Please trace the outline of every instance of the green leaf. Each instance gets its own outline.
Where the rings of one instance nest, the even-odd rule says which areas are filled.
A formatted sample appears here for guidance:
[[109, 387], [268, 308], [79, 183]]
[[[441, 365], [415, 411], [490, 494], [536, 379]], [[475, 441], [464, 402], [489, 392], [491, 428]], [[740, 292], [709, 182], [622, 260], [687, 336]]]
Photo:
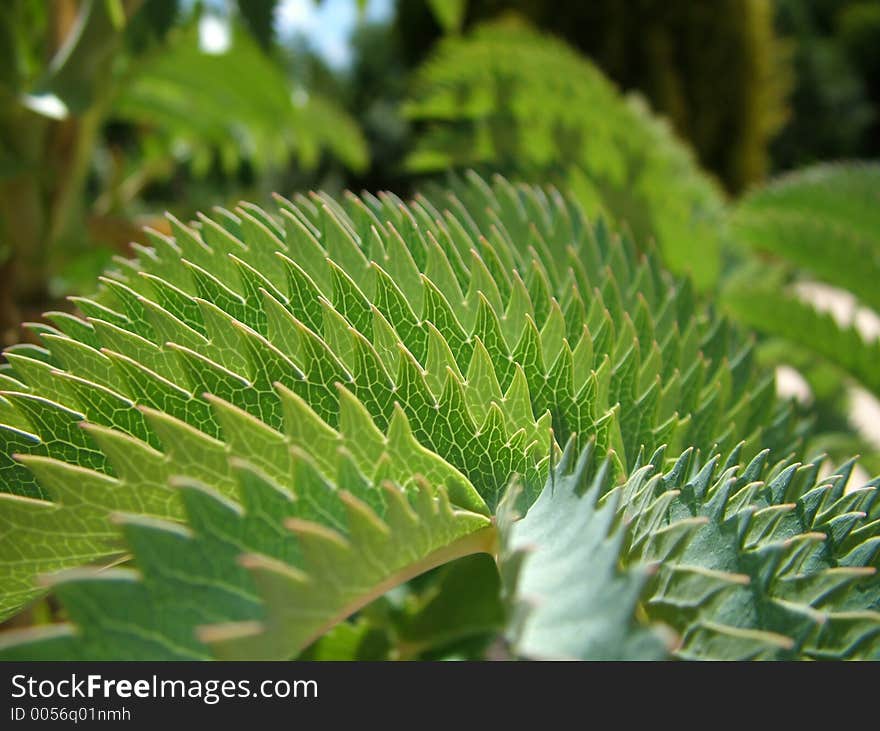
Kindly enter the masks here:
[[[196, 173], [207, 174], [207, 165], [198, 166], [200, 160], [210, 161], [218, 151], [226, 173], [234, 173], [245, 159], [259, 171], [278, 168], [293, 157], [304, 167], [310, 169], [317, 165], [322, 151], [327, 151], [353, 170], [362, 170], [367, 162], [367, 147], [362, 135], [350, 117], [332, 101], [321, 96], [318, 91], [292, 90], [283, 71], [246, 34], [238, 33], [229, 51], [217, 55], [203, 52], [192, 34], [184, 34], [163, 51], [150, 57], [130, 84], [126, 85], [115, 99], [111, 113], [115, 117], [142, 125], [163, 138], [161, 150], [171, 149], [191, 163]], [[253, 22], [264, 24], [254, 11], [246, 16]], [[265, 4], [242, 3], [249, 7]]]
[[803, 346], [840, 368], [880, 398], [880, 371], [876, 368], [880, 359], [880, 340], [867, 341], [853, 326], [839, 326], [831, 314], [819, 312], [811, 305], [786, 292], [756, 284], [752, 285], [739, 284], [725, 291], [723, 302], [740, 321], [766, 334], [785, 338], [796, 345]]
[[447, 36], [419, 70], [405, 111], [411, 119], [426, 123], [407, 164], [414, 172], [433, 172], [474, 167], [498, 170], [528, 180], [541, 180], [564, 184], [592, 217], [609, 217], [629, 226], [642, 246], [656, 239], [667, 265], [675, 272], [689, 272], [701, 290], [713, 285], [720, 272], [723, 197], [717, 185], [700, 170], [693, 152], [674, 134], [667, 122], [653, 115], [640, 97], [625, 96], [587, 59], [557, 39], [542, 34], [519, 21], [508, 19], [480, 25], [465, 36]]
[[[386, 590], [430, 568], [471, 551], [494, 551], [493, 515], [510, 480], [521, 483], [526, 508], [546, 485], [557, 440], [571, 437], [575, 450], [593, 442], [597, 460], [609, 457], [608, 480], [617, 485], [641, 467], [641, 454], [668, 442], [731, 450], [744, 437], [743, 460], [767, 446], [785, 455], [797, 449], [800, 427], [787, 406], [775, 402], [740, 333], [694, 302], [688, 284], [665, 273], [650, 254], [638, 254], [632, 242], [588, 222], [578, 204], [557, 192], [469, 176], [443, 194], [406, 204], [390, 195], [338, 202], [324, 195], [279, 202], [278, 215], [247, 204], [189, 224], [171, 219], [172, 236], [150, 235], [153, 244], [79, 306], [86, 319], [65, 319], [37, 332], [45, 346], [15, 346], [2, 372], [0, 517], [6, 519], [0, 556], [4, 616], [46, 590], [37, 577], [70, 568], [49, 581], [76, 629], [27, 636], [33, 656], [112, 658], [294, 657], [317, 637]], [[107, 570], [122, 554], [133, 556], [133, 567]], [[22, 657], [20, 639], [9, 638], [7, 655]]]
[[429, 0], [429, 5], [432, 13], [440, 25], [446, 33], [454, 33], [460, 31], [464, 18], [467, 7], [467, 0]]
[[[122, 518], [122, 530], [130, 549], [137, 555], [139, 576], [124, 570], [98, 572], [81, 569], [59, 575], [53, 585], [82, 631], [67, 640], [67, 651], [78, 657], [95, 659], [128, 658], [201, 659], [213, 652], [219, 656], [252, 659], [283, 659], [293, 657], [329, 628], [397, 583], [459, 555], [486, 549], [492, 536], [488, 518], [452, 508], [443, 490], [422, 482], [407, 492], [391, 484], [373, 485], [362, 476], [363, 490], [381, 492], [378, 514], [368, 503], [377, 504], [348, 480], [352, 493], [336, 489], [305, 462], [311, 477], [297, 468], [299, 490], [304, 492], [310, 479], [313, 485], [312, 500], [293, 500], [291, 495], [245, 464], [237, 462], [241, 507], [191, 480], [175, 480], [190, 523], [187, 530], [170, 523], [133, 515]], [[56, 652], [54, 629], [50, 638], [33, 638], [33, 657]], [[128, 602], [138, 602], [139, 610], [134, 613]]]
[[848, 290], [870, 307], [880, 310], [880, 295], [877, 284], [880, 273], [880, 192], [880, 165], [863, 163], [819, 165], [789, 174], [753, 191], [741, 200], [731, 213], [731, 226], [737, 239], [757, 251], [770, 253], [828, 283]]
[[238, 9], [249, 30], [264, 49], [270, 49], [274, 40], [274, 17], [277, 5], [277, 0], [249, 0], [245, 1], [239, 0], [237, 4]]
[[490, 639], [505, 626], [505, 614], [501, 599], [500, 579], [492, 556], [482, 553], [462, 558], [438, 570], [440, 574], [428, 584], [428, 588], [409, 598], [402, 609], [395, 613], [392, 623], [394, 632], [396, 658], [401, 659], [429, 656], [446, 648], [469, 640]]
[[538, 498], [521, 520], [512, 518], [517, 490], [508, 494], [509, 503], [499, 519], [503, 545], [500, 562], [512, 615], [508, 638], [515, 655], [533, 659], [632, 660], [654, 660], [666, 658], [669, 650], [659, 633], [640, 624], [635, 615], [647, 575], [645, 568], [618, 569], [626, 533], [615, 524], [616, 506], [611, 503], [599, 506], [596, 500], [609, 487], [610, 461], [595, 468], [592, 445], [576, 457], [571, 442]]

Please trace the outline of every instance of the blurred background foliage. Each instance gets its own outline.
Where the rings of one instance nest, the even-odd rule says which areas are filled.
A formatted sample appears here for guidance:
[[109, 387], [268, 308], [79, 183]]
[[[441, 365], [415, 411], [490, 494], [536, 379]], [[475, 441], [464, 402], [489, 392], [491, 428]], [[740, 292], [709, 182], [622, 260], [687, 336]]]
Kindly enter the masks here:
[[[91, 291], [98, 273], [135, 243], [147, 244], [143, 226], [166, 231], [165, 210], [185, 219], [217, 204], [231, 209], [242, 199], [267, 204], [273, 191], [288, 195], [312, 189], [390, 190], [404, 197], [470, 167], [570, 189], [588, 212], [661, 253], [670, 268], [693, 277], [698, 292], [755, 333], [757, 357], [779, 373], [779, 389], [794, 396], [815, 425], [807, 452], [826, 451], [838, 460], [860, 451], [867, 469], [880, 473], [880, 163], [880, 1], [870, 0], [323, 0], [4, 0], [0, 5], [0, 342], [7, 346], [29, 336], [18, 324], [50, 309], [73, 308], [64, 297]], [[476, 557], [428, 574], [380, 599], [306, 651], [314, 659], [356, 655], [366, 658], [482, 655], [495, 622], [495, 568]], [[27, 622], [57, 620], [55, 608], [38, 602]], [[448, 604], [464, 585], [469, 606]]]
[[[625, 91], [639, 90], [654, 110], [669, 118], [677, 132], [691, 143], [702, 165], [715, 173], [729, 191], [737, 192], [765, 175], [769, 167], [767, 143], [786, 119], [785, 98], [791, 80], [783, 49], [773, 30], [773, 5], [763, 0], [715, 0], [711, 2], [689, 2], [685, 0], [645, 0], [549, 3], [536, 0], [473, 0], [467, 3], [462, 25], [465, 29], [513, 11], [534, 25], [561, 38], [585, 55]], [[400, 37], [405, 40], [408, 60], [419, 63], [441, 31], [420, 0], [400, 0], [398, 18]]]
[[866, 454], [866, 465], [880, 471], [878, 450], [880, 217], [880, 3], [876, 0], [559, 0], [6, 0], [0, 4], [0, 337], [6, 345], [26, 336], [17, 323], [68, 305], [63, 297], [90, 290], [99, 271], [144, 239], [143, 226], [163, 230], [165, 209], [184, 219], [211, 205], [234, 206], [241, 198], [264, 204], [274, 190], [286, 195], [313, 188], [391, 190], [403, 197], [468, 167], [571, 189], [590, 215], [632, 232], [643, 246], [657, 246], [671, 269], [692, 275], [699, 291], [756, 333], [758, 357], [781, 371], [780, 386], [795, 394], [815, 423], [813, 450]]
[[132, 240], [165, 209], [187, 216], [198, 208], [224, 202], [229, 196], [263, 198], [272, 191], [336, 180], [367, 169], [368, 148], [360, 127], [345, 107], [334, 86], [320, 83], [328, 74], [303, 46], [279, 44], [274, 33], [275, 3], [266, 1], [211, 4], [173, 0], [55, 0], [45, 3], [11, 0], [0, 7], [3, 35], [0, 92], [0, 255], [3, 259], [0, 312], [5, 341], [21, 316], [40, 312], [52, 298], [90, 286], [97, 272]]
[[720, 272], [723, 194], [715, 180], [700, 169], [689, 146], [682, 142], [666, 121], [651, 112], [642, 96], [622, 95], [595, 65], [561, 41], [528, 27], [517, 17], [508, 16], [476, 27], [466, 36], [447, 36], [415, 74], [410, 98], [403, 110], [418, 125], [414, 142], [405, 164], [414, 174], [475, 167], [557, 184], [573, 191], [587, 211], [627, 225], [638, 241], [657, 240], [671, 268], [691, 274], [699, 288], [712, 287]]

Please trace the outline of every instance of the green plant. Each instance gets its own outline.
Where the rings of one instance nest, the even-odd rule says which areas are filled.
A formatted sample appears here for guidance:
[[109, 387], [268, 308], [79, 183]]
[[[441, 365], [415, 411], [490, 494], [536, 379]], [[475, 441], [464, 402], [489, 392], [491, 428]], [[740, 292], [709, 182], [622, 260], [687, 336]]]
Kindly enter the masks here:
[[[232, 176], [247, 161], [257, 175], [264, 175], [294, 158], [302, 169], [314, 169], [325, 151], [354, 170], [362, 170], [367, 163], [365, 143], [357, 126], [333, 101], [305, 88], [296, 89], [284, 73], [246, 34], [238, 33], [227, 51], [218, 55], [200, 50], [194, 33], [180, 33], [163, 52], [143, 61], [129, 84], [117, 94], [111, 111], [113, 119], [141, 126], [150, 131], [141, 142], [146, 149], [137, 166], [141, 187], [151, 180], [143, 169], [170, 167], [176, 156], [204, 176], [218, 158], [223, 171]], [[151, 152], [160, 155], [157, 161]]]
[[[106, 276], [96, 297], [76, 300], [84, 317], [50, 312], [51, 325], [34, 325], [45, 345], [8, 348], [0, 407], [3, 606], [7, 614], [39, 594], [33, 577], [70, 566], [50, 580], [70, 622], [6, 634], [0, 654], [6, 658], [291, 658], [307, 648], [313, 657], [426, 656], [436, 653], [480, 654], [484, 635], [504, 633], [511, 653], [526, 657], [864, 657], [876, 654], [878, 581], [871, 566], [880, 543], [874, 487], [845, 493], [852, 463], [820, 479], [821, 460], [796, 462], [802, 428], [750, 358], [751, 347], [729, 324], [695, 302], [686, 280], [672, 278], [628, 240], [588, 223], [577, 204], [557, 192], [470, 177], [445, 195], [404, 203], [392, 195], [282, 198], [274, 216], [248, 204], [187, 225], [171, 219], [174, 238], [153, 234], [153, 245]], [[395, 609], [378, 597], [410, 579], [410, 598]], [[423, 572], [477, 552], [497, 557], [497, 567], [473, 557], [418, 580]]]
[[[844, 291], [860, 306], [880, 312], [880, 299], [876, 284], [880, 275], [880, 165], [865, 163], [819, 165], [792, 173], [751, 191], [732, 207], [729, 220], [732, 239], [761, 261], [759, 275], [752, 264], [747, 264], [727, 281], [721, 299], [728, 311], [742, 322], [772, 338], [765, 350], [768, 362], [791, 364], [804, 372], [818, 397], [826, 393], [832, 421], [846, 421], [849, 399], [844, 385], [855, 382], [880, 399], [880, 379], [876, 370], [880, 349], [876, 336], [863, 336], [854, 323], [842, 324], [829, 314], [821, 312], [797, 288], [817, 281]], [[773, 344], [781, 339], [789, 345], [780, 349]]]
[[639, 96], [623, 97], [594, 65], [560, 41], [541, 34], [520, 23], [509, 20], [480, 26], [466, 36], [445, 38], [418, 73], [406, 113], [424, 127], [408, 162], [411, 171], [426, 172], [483, 165], [531, 181], [555, 181], [570, 189], [591, 215], [604, 214], [629, 226], [638, 242], [656, 238], [666, 264], [676, 272], [689, 272], [700, 289], [714, 285], [721, 267], [720, 222], [723, 216], [723, 198], [715, 183], [699, 169], [690, 150], [678, 140], [665, 122], [651, 114]]
[[[445, 6], [465, 5], [465, 29], [510, 13], [517, 13], [541, 30], [561, 38], [589, 59], [622, 89], [641, 93], [650, 103], [652, 109], [670, 120], [676, 132], [692, 146], [703, 167], [718, 177], [729, 191], [736, 192], [765, 176], [768, 166], [767, 144], [786, 117], [785, 102], [791, 75], [787, 57], [774, 35], [774, 0], [717, 0], [712, 3], [695, 3], [688, 0], [601, 0], [547, 3], [539, 0], [470, 0], [460, 3], [434, 3], [430, 7]], [[396, 22], [408, 56], [421, 59], [437, 40], [440, 26], [448, 26], [435, 10], [433, 23], [422, 0], [399, 0]], [[871, 36], [863, 33], [866, 47]]]
[[[244, 32], [234, 32], [232, 46], [220, 55], [201, 51], [196, 40], [197, 12], [184, 13], [174, 0], [65, 0], [47, 5], [11, 0], [0, 9], [1, 59], [0, 83], [0, 344], [14, 342], [13, 330], [20, 320], [19, 307], [43, 307], [50, 295], [50, 279], [94, 253], [104, 233], [122, 228], [121, 242], [114, 235], [109, 243], [124, 247], [137, 228], [118, 222], [131, 219], [132, 204], [148, 185], [164, 180], [185, 166], [198, 177], [218, 170], [230, 178], [246, 164], [261, 175], [295, 161], [301, 170], [314, 171], [323, 153], [356, 170], [365, 167], [367, 147], [355, 123], [331, 100], [312, 90], [296, 89], [277, 64]], [[272, 12], [265, 4], [241, 3], [240, 14], [265, 46]], [[122, 145], [107, 144], [107, 127], [108, 123], [128, 129]], [[100, 187], [100, 195], [91, 196], [91, 187]]]
[[815, 279], [847, 291], [864, 307], [880, 312], [877, 290], [880, 225], [877, 191], [880, 180], [876, 164], [830, 164], [808, 168], [751, 190], [735, 202], [724, 202], [683, 145], [636, 99], [621, 97], [597, 69], [564, 45], [511, 21], [477, 27], [470, 35], [447, 38], [420, 70], [408, 110], [423, 128], [410, 160], [411, 169], [428, 171], [477, 165], [505, 170], [525, 180], [555, 180], [568, 187], [590, 216], [607, 216], [632, 228], [637, 242], [655, 236], [665, 264], [675, 271], [690, 273], [701, 290], [724, 289], [719, 301], [729, 315], [766, 336], [757, 353], [765, 365], [796, 365], [811, 386], [817, 437], [809, 446], [827, 448], [837, 457], [861, 451], [872, 468], [877, 464], [877, 446], [856, 434], [851, 424], [849, 383], [855, 381], [878, 396], [877, 342], [815, 309], [798, 294], [798, 287]]

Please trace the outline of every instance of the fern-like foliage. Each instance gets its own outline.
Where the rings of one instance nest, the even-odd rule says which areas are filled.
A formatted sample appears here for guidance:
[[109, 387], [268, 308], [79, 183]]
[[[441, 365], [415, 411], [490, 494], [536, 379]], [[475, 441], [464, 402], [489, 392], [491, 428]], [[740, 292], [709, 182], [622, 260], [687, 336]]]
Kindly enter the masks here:
[[[736, 240], [760, 256], [771, 260], [777, 273], [770, 278], [765, 260], [759, 277], [754, 277], [754, 268], [744, 267], [728, 281], [723, 299], [727, 310], [742, 322], [767, 335], [780, 338], [812, 353], [815, 361], [830, 364], [847, 378], [835, 378], [841, 388], [853, 380], [880, 398], [880, 377], [877, 370], [880, 341], [864, 337], [853, 324], [842, 325], [793, 293], [800, 281], [820, 281], [851, 293], [858, 305], [880, 312], [880, 296], [877, 286], [880, 270], [880, 165], [865, 163], [819, 165], [787, 175], [747, 194], [730, 212], [730, 228]], [[847, 403], [831, 407], [846, 414]], [[795, 365], [782, 351], [782, 361]]]
[[740, 322], [761, 331], [783, 337], [803, 348], [807, 348], [836, 366], [874, 393], [880, 395], [880, 370], [876, 367], [880, 360], [880, 339], [867, 340], [854, 326], [841, 326], [830, 314], [820, 312], [812, 305], [785, 290], [763, 286], [759, 283], [746, 284], [739, 280], [736, 286], [731, 286], [724, 296], [724, 303]]
[[[151, 233], [152, 243], [106, 276], [96, 297], [75, 300], [83, 316], [49, 312], [50, 325], [34, 325], [44, 344], [9, 348], [0, 405], [3, 612], [8, 613], [39, 593], [34, 577], [64, 568], [50, 580], [72, 622], [6, 637], [4, 657], [113, 658], [293, 657], [323, 632], [390, 588], [434, 566], [474, 552], [499, 553], [493, 515], [501, 504], [531, 513], [502, 536], [501, 568], [516, 608], [535, 587], [533, 559], [555, 566], [568, 583], [607, 581], [608, 592], [575, 591], [561, 605], [581, 613], [577, 647], [546, 643], [526, 616], [522, 640], [511, 634], [516, 651], [535, 656], [615, 656], [668, 651], [642, 624], [657, 619], [679, 631], [682, 656], [740, 656], [755, 654], [853, 655], [864, 652], [875, 623], [872, 585], [833, 610], [861, 612], [849, 644], [826, 644], [816, 633], [822, 595], [775, 595], [772, 581], [803, 577], [806, 584], [841, 566], [868, 567], [877, 545], [872, 489], [843, 497], [844, 477], [777, 488], [777, 471], [763, 488], [764, 446], [783, 456], [797, 450], [799, 427], [750, 359], [750, 347], [728, 323], [695, 304], [686, 281], [675, 280], [626, 240], [588, 223], [577, 205], [557, 192], [470, 177], [443, 196], [404, 203], [390, 194], [334, 199], [320, 193], [280, 200], [273, 215], [247, 203], [186, 225], [172, 218], [173, 238]], [[535, 536], [563, 536], [572, 541], [528, 557], [519, 550]], [[583, 495], [588, 474], [598, 509], [556, 503], [567, 489]], [[777, 608], [792, 603], [817, 620], [808, 632]], [[732, 455], [699, 468], [698, 457], [717, 447]], [[803, 539], [816, 549], [799, 563], [789, 549]], [[573, 478], [566, 478], [573, 453], [587, 449]], [[816, 465], [788, 470], [816, 479]], [[520, 497], [501, 501], [512, 479]], [[664, 461], [663, 444], [684, 457]], [[564, 560], [589, 554], [582, 569]], [[101, 570], [127, 556], [132, 565]], [[590, 626], [609, 629], [590, 640]], [[557, 469], [558, 445], [569, 445]], [[661, 562], [652, 579], [643, 567]], [[752, 460], [735, 480], [739, 460]]]
[[367, 145], [355, 122], [332, 100], [314, 92], [293, 88], [285, 74], [245, 33], [237, 33], [230, 48], [219, 54], [202, 52], [193, 33], [181, 33], [167, 49], [142, 61], [134, 78], [115, 96], [111, 116], [149, 129], [162, 140], [158, 145], [148, 137], [144, 152], [149, 166], [151, 154], [161, 150], [174, 150], [175, 156], [186, 159], [196, 173], [207, 174], [216, 158], [224, 172], [234, 173], [245, 159], [258, 173], [275, 167], [294, 157], [303, 168], [312, 169], [319, 163], [321, 154], [326, 151], [351, 169], [360, 170], [367, 166]]
[[625, 221], [640, 242], [656, 238], [667, 265], [676, 271], [689, 272], [700, 288], [713, 284], [720, 270], [720, 223], [723, 213], [722, 197], [714, 182], [701, 172], [692, 153], [674, 134], [667, 123], [653, 115], [639, 96], [623, 97], [601, 71], [561, 41], [543, 35], [518, 22], [508, 19], [480, 26], [467, 36], [448, 37], [420, 70], [406, 111], [425, 128], [408, 162], [411, 170], [425, 172], [484, 165], [530, 180], [561, 180], [590, 214], [605, 213], [614, 221]]
[[866, 305], [880, 312], [880, 293], [876, 284], [880, 275], [880, 165], [865, 163], [819, 165], [786, 175], [767, 185], [755, 189], [738, 202], [731, 215], [731, 224], [737, 240], [757, 251], [778, 256], [784, 262], [834, 286], [850, 291]]

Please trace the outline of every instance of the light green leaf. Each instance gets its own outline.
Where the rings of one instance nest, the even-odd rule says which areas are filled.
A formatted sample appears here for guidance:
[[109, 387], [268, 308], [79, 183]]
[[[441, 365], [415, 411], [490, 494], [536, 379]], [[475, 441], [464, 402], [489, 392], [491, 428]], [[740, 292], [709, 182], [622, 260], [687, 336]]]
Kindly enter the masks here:
[[647, 577], [645, 567], [620, 570], [619, 564], [626, 533], [615, 523], [616, 505], [608, 503], [599, 507], [597, 500], [607, 486], [611, 465], [607, 462], [597, 467], [590, 447], [576, 457], [570, 443], [537, 499], [519, 521], [511, 517], [517, 490], [510, 491], [500, 524], [503, 544], [500, 566], [513, 616], [508, 635], [514, 654], [531, 659], [654, 660], [666, 657], [669, 649], [658, 632], [642, 625], [636, 616], [639, 598]]
[[446, 33], [454, 33], [460, 31], [464, 18], [467, 7], [467, 0], [429, 0], [429, 6], [434, 16]]

